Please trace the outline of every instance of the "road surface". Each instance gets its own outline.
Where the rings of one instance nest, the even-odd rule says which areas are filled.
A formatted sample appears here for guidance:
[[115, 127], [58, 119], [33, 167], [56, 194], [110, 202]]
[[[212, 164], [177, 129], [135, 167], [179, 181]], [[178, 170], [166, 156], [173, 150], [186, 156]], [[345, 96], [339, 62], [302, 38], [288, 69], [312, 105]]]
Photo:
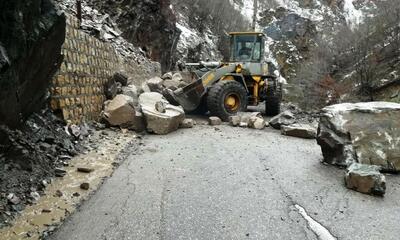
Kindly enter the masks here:
[[220, 126], [214, 127], [201, 125], [191, 129], [180, 130], [167, 136], [146, 136], [139, 152], [132, 153], [91, 199], [84, 204], [51, 238], [59, 240], [104, 239], [110, 240], [139, 239], [290, 239], [318, 239], [297, 207], [304, 208], [307, 215], [323, 226], [336, 238], [353, 240], [360, 239], [400, 239], [400, 178], [396, 176], [387, 176], [387, 192], [384, 198], [365, 195], [346, 189], [343, 183], [344, 170], [322, 164], [321, 150], [314, 140], [307, 140], [281, 136], [278, 131], [269, 129], [261, 131]]

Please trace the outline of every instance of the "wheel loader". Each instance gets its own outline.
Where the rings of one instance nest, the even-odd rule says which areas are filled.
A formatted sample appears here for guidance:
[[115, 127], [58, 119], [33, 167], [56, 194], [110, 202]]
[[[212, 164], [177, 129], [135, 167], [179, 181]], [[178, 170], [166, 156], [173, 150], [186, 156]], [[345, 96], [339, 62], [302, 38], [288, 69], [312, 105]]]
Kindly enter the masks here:
[[185, 64], [187, 68], [196, 69], [192, 72], [196, 77], [194, 82], [182, 88], [169, 92], [170, 97], [188, 112], [196, 111], [199, 112], [205, 112], [209, 111], [211, 116], [219, 116], [223, 121], [228, 121], [229, 117], [239, 112], [247, 111], [247, 106], [256, 106], [265, 101], [265, 110], [266, 114], [271, 116], [276, 115], [280, 112], [280, 107], [282, 96], [282, 86], [273, 72], [273, 66], [265, 61], [263, 56], [264, 50], [265, 35], [260, 32], [234, 32], [230, 34], [230, 62], [211, 62], [189, 63]]

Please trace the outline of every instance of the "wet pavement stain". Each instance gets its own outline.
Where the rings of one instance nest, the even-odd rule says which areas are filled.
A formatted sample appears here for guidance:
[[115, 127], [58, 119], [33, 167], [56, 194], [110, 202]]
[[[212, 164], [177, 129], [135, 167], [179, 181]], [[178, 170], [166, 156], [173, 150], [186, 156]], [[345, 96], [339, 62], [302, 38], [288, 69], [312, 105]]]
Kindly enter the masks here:
[[[12, 226], [0, 230], [0, 240], [34, 239], [39, 239], [43, 232], [52, 226], [57, 226], [67, 217], [76, 210], [76, 208], [80, 203], [88, 198], [101, 184], [105, 178], [110, 176], [114, 170], [118, 154], [137, 137], [132, 133], [121, 134], [115, 132], [115, 136], [100, 139], [98, 135], [99, 140], [98, 147], [85, 154], [80, 155], [74, 158], [69, 162], [69, 166], [65, 167], [67, 174], [62, 178], [57, 178], [50, 184], [46, 188], [45, 193], [36, 204], [26, 207], [18, 217], [17, 216]], [[93, 169], [93, 171], [88, 173], [81, 172], [76, 169], [81, 167]], [[89, 183], [89, 190], [84, 190], [79, 186], [83, 183]]]

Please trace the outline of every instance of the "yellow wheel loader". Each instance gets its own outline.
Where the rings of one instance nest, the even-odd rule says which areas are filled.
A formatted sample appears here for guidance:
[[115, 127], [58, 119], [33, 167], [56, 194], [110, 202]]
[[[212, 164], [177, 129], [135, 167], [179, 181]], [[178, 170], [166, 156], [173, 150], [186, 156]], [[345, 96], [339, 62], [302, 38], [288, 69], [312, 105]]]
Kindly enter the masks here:
[[167, 98], [171, 98], [188, 112], [195, 111], [200, 111], [204, 112], [209, 111], [212, 116], [219, 116], [223, 121], [228, 121], [229, 117], [239, 112], [247, 110], [247, 106], [256, 106], [262, 102], [265, 102], [266, 109], [266, 115], [277, 115], [280, 111], [280, 107], [282, 96], [282, 86], [273, 72], [273, 66], [264, 60], [264, 50], [265, 34], [258, 32], [234, 32], [230, 33], [231, 43], [231, 51], [230, 61], [225, 63], [215, 62], [211, 62], [189, 63], [184, 65], [189, 68], [196, 68], [193, 72], [197, 79], [192, 83], [175, 91], [169, 91]]

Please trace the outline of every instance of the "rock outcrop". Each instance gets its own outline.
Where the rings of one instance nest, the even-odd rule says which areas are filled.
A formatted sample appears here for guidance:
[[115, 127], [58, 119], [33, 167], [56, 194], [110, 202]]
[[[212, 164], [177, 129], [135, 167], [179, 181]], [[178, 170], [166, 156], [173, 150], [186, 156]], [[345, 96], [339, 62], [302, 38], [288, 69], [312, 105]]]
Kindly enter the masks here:
[[355, 162], [363, 164], [375, 165], [379, 166], [385, 171], [400, 171], [400, 104], [384, 102], [368, 102], [370, 103], [342, 104], [334, 105], [324, 108], [321, 115], [317, 138], [317, 142], [321, 147], [325, 162], [338, 165], [347, 166]]
[[[183, 108], [181, 107], [171, 105], [161, 94], [154, 92], [147, 92], [149, 93], [144, 93], [139, 96], [139, 103], [143, 113], [145, 117], [146, 127], [149, 132], [161, 135], [164, 135], [177, 130], [182, 122], [185, 118], [185, 114]], [[159, 106], [162, 101], [165, 111], [159, 112], [160, 108], [155, 106], [157, 105]]]
[[18, 126], [24, 118], [28, 117], [31, 113], [41, 107], [46, 98], [46, 91], [49, 85], [51, 79], [62, 59], [61, 54], [61, 47], [65, 38], [65, 29], [66, 23], [65, 16], [58, 11], [51, 0], [34, 0], [30, 1], [20, 0], [0, 1], [0, 111], [0, 123], [4, 123], [14, 127]]
[[372, 165], [367, 165], [356, 163], [352, 163], [348, 168], [346, 172], [345, 181], [346, 187], [348, 188], [362, 193], [382, 196], [385, 194], [386, 188], [386, 183], [385, 176], [379, 172], [380, 167]]

